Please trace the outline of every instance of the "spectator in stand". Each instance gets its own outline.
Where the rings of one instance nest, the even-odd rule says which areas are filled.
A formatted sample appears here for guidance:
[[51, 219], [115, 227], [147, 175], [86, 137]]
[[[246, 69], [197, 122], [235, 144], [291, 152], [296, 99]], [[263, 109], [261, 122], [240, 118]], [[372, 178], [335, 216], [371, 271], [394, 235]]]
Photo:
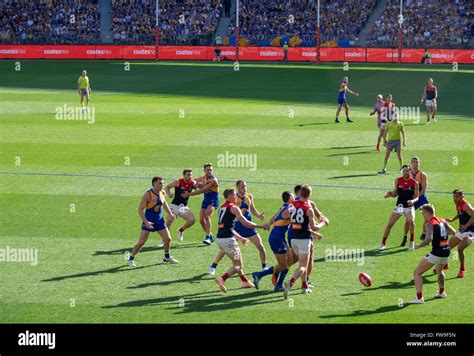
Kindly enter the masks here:
[[230, 18], [230, 12], [232, 5], [232, 4], [231, 0], [224, 0], [224, 4], [222, 5], [224, 5], [225, 15], [226, 18]]
[[94, 44], [100, 42], [100, 15], [97, 0], [39, 0], [35, 1], [21, 0], [0, 0], [0, 40], [4, 43], [54, 43], [61, 44], [84, 43]]
[[[406, 0], [403, 5], [403, 43], [405, 47], [456, 48], [467, 47], [470, 40], [474, 13], [474, 2], [467, 0], [432, 0], [428, 1], [414, 0]], [[398, 0], [388, 0], [385, 10], [371, 28], [368, 45], [378, 47], [394, 47], [398, 45], [398, 32], [399, 28], [398, 19], [398, 15], [400, 11]]]

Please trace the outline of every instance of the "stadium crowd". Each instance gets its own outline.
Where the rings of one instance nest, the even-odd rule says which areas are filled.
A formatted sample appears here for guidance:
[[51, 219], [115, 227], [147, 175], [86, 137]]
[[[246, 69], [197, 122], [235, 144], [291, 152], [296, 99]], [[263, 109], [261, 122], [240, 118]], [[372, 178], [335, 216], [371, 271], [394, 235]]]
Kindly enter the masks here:
[[100, 15], [98, 8], [97, 0], [37, 0], [33, 1], [25, 0], [0, 0], [0, 42], [5, 43], [44, 43], [61, 44], [84, 43], [100, 43]]
[[[221, 0], [160, 0], [159, 26], [161, 33], [160, 40], [161, 44], [176, 44], [180, 45], [187, 44], [195, 45], [202, 44], [208, 44], [216, 29], [223, 11], [223, 5]], [[112, 0], [113, 8], [112, 28], [115, 43], [133, 43], [148, 44], [155, 43], [155, 0]]]
[[[313, 0], [241, 0], [240, 37], [251, 44], [262, 45], [283, 45], [286, 41], [290, 46], [301, 45], [314, 45], [317, 23], [317, 1]], [[329, 46], [336, 46], [338, 40], [355, 41], [358, 34], [370, 16], [377, 2], [376, 0], [367, 0], [364, 6], [357, 0], [322, 0], [320, 16], [321, 42]], [[236, 18], [235, 14], [228, 29], [228, 36], [235, 35]]]
[[[452, 48], [467, 47], [473, 32], [474, 3], [469, 0], [432, 0], [428, 1], [416, 0], [405, 0], [403, 10], [403, 32], [404, 46], [409, 47]], [[399, 0], [388, 0], [387, 5], [381, 16], [377, 19], [372, 27], [369, 37], [369, 46], [376, 47], [397, 46], [398, 42], [397, 34], [399, 29], [398, 16], [400, 11]]]

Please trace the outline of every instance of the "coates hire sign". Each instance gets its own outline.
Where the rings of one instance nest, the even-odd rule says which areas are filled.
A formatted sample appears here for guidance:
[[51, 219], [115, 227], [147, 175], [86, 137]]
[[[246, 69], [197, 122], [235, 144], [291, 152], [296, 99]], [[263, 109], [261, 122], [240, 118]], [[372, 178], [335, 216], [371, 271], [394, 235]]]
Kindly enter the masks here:
[[[156, 52], [156, 46], [117, 46], [49, 45], [0, 45], [0, 59], [120, 59], [155, 60], [157, 55], [160, 60], [213, 60], [215, 47], [199, 46], [160, 46]], [[398, 62], [398, 49], [376, 48], [320, 48], [320, 60], [328, 62]], [[283, 58], [283, 49], [278, 47], [239, 47], [239, 57], [241, 61], [250, 60], [277, 61]], [[474, 64], [474, 50], [463, 50], [431, 49], [433, 63], [449, 63]], [[315, 48], [290, 48], [288, 54], [288, 61], [316, 61], [317, 55]], [[402, 54], [402, 62], [409, 63], [419, 63], [424, 54], [424, 49], [403, 49]], [[233, 47], [221, 47], [221, 55], [223, 59], [235, 60], [237, 48]]]

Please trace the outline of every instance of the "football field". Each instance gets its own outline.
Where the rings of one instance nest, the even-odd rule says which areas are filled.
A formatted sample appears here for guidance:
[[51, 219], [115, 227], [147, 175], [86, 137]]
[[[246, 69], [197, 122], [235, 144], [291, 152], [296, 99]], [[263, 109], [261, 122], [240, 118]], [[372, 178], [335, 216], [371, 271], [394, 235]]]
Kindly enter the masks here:
[[[236, 72], [233, 63], [177, 62], [131, 62], [129, 69], [120, 61], [22, 61], [20, 70], [15, 70], [15, 61], [0, 61], [0, 296], [0, 313], [3, 323], [472, 323], [474, 312], [470, 303], [474, 286], [474, 246], [466, 250], [467, 277], [456, 279], [459, 266], [456, 250], [452, 251], [446, 282], [447, 299], [433, 299], [437, 289], [437, 277], [429, 271], [424, 278], [425, 305], [408, 305], [415, 295], [412, 272], [431, 247], [409, 252], [401, 246], [403, 219], [393, 228], [386, 251], [378, 252], [382, 233], [396, 200], [382, 198], [400, 174], [396, 155], [392, 155], [386, 176], [377, 174], [383, 164], [384, 153], [374, 150], [377, 136], [376, 116], [369, 116], [378, 94], [391, 94], [398, 107], [421, 108], [420, 115], [403, 121], [408, 138], [404, 158], [407, 164], [413, 155], [421, 158], [421, 169], [428, 174], [428, 197], [441, 217], [451, 218], [456, 215], [451, 193], [454, 188], [464, 189], [467, 199], [474, 202], [474, 96], [474, 69], [462, 65], [457, 72], [449, 65], [350, 64], [349, 71], [343, 71], [343, 64], [302, 64], [242, 63]], [[172, 224], [172, 255], [181, 262], [177, 266], [162, 263], [163, 250], [157, 247], [158, 235], [154, 233], [136, 259], [137, 268], [128, 268], [126, 257], [138, 238], [141, 222], [136, 209], [153, 176], [163, 176], [166, 184], [180, 176], [183, 168], [192, 168], [197, 178], [206, 162], [212, 163], [222, 191], [234, 186], [236, 179], [245, 179], [258, 207], [269, 219], [281, 206], [281, 193], [302, 182], [313, 186], [313, 199], [330, 220], [330, 226], [322, 229], [323, 239], [315, 242], [315, 264], [310, 281], [315, 287], [313, 293], [302, 295], [299, 280], [287, 301], [281, 293], [274, 293], [270, 278], [262, 279], [259, 290], [239, 290], [240, 279], [234, 276], [226, 284], [230, 292], [221, 294], [207, 271], [218, 250], [217, 245], [205, 246], [199, 221], [185, 233], [184, 242], [177, 241], [176, 229], [183, 221]], [[91, 117], [81, 121], [68, 116], [69, 109], [80, 107], [76, 81], [82, 70], [87, 69], [92, 88]], [[353, 123], [346, 123], [342, 112], [340, 125], [334, 122], [338, 87], [344, 74], [350, 76], [349, 89], [360, 93], [360, 97], [348, 96]], [[425, 109], [419, 102], [428, 77], [433, 77], [439, 91], [437, 124], [425, 125]], [[258, 251], [252, 244], [242, 248], [246, 275], [261, 268]], [[361, 271], [372, 276], [373, 287], [363, 287], [357, 279]], [[198, 218], [202, 196], [190, 197], [190, 207]], [[275, 261], [268, 244], [268, 232], [260, 230], [271, 266]], [[18, 249], [28, 249], [36, 258], [19, 262]], [[231, 263], [226, 257], [218, 267], [218, 275], [224, 273]], [[417, 211], [416, 241], [421, 233], [422, 215]], [[332, 258], [355, 252], [356, 258]], [[213, 219], [214, 235], [216, 230], [216, 213]]]

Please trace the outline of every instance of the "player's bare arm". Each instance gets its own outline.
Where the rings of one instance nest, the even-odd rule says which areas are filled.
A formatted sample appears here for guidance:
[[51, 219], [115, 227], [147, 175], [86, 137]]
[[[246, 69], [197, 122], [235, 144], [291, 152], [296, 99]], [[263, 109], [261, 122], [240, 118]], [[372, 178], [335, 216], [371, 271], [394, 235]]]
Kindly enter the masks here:
[[253, 195], [249, 194], [250, 204], [249, 208], [252, 214], [257, 217], [262, 221], [266, 220], [265, 219], [265, 217], [264, 213], [261, 213], [256, 209], [253, 198]]
[[153, 223], [147, 220], [145, 216], [144, 211], [146, 207], [146, 205], [150, 200], [150, 196], [149, 192], [145, 192], [144, 195], [143, 195], [138, 208], [138, 213], [143, 222], [147, 228], [152, 229], [153, 227]]
[[416, 183], [414, 189], [414, 194], [413, 199], [407, 201], [408, 206], [413, 206], [419, 199], [419, 185], [420, 184]]
[[465, 224], [460, 226], [459, 230], [461, 231], [459, 232], [464, 232], [466, 228], [474, 224], [474, 212], [472, 206], [469, 204], [465, 204], [463, 208], [463, 211], [469, 215], [470, 215], [470, 217], [469, 221]]
[[235, 215], [237, 220], [242, 223], [245, 227], [250, 228], [263, 228], [267, 227], [268, 224], [256, 224], [246, 219], [243, 215], [239, 207], [235, 206], [234, 205], [231, 209], [231, 212]]
[[163, 207], [164, 209], [173, 220], [176, 219], [176, 215], [172, 212], [167, 202], [163, 198]]
[[384, 198], [397, 197], [398, 195], [397, 182], [397, 178], [395, 181], [395, 186], [393, 190], [392, 191], [388, 191], [384, 196]]
[[201, 188], [194, 191], [190, 193], [188, 192], [184, 192], [180, 195], [184, 198], [188, 198], [187, 197], [199, 195], [207, 192], [216, 181], [218, 180], [214, 179], [209, 182], [201, 187]]
[[423, 171], [420, 176], [420, 181], [422, 188], [419, 195], [421, 196], [425, 195], [427, 189], [428, 181], [427, 176]]
[[403, 146], [406, 146], [406, 136], [405, 132], [404, 127], [402, 127], [401, 132], [402, 136], [402, 140]]
[[165, 188], [165, 192], [168, 197], [172, 198], [174, 197], [174, 193], [171, 192], [171, 188], [175, 188], [177, 187], [179, 183], [178, 180], [174, 180], [174, 181], [168, 184]]

